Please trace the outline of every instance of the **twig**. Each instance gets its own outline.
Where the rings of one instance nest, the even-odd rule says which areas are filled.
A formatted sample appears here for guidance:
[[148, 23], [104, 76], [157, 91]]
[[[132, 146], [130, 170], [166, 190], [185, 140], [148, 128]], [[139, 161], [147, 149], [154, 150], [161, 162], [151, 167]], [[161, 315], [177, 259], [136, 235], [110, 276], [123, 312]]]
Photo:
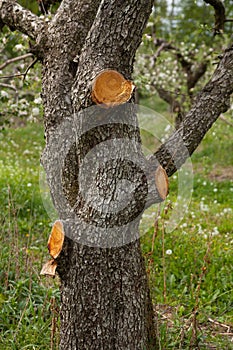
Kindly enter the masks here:
[[0, 79], [6, 79], [19, 77], [23, 76], [24, 77], [23, 80], [24, 81], [28, 72], [35, 64], [38, 60], [38, 58], [35, 58], [27, 68], [25, 71], [26, 72], [11, 75], [5, 76], [0, 76]]
[[167, 296], [167, 292], [166, 294], [167, 289], [166, 282], [166, 268], [165, 251], [165, 234], [164, 219], [162, 222], [162, 259], [163, 277], [163, 294], [164, 302], [166, 305]]
[[4, 76], [0, 76], [0, 79], [6, 79], [19, 77], [24, 76], [24, 73], [19, 73], [17, 74], [10, 75]]
[[13, 86], [9, 84], [1, 83], [0, 82], [0, 87], [11, 89], [15, 91], [16, 93], [17, 91], [17, 89]]
[[199, 305], [200, 292], [202, 283], [204, 277], [207, 272], [207, 267], [210, 263], [210, 257], [209, 259], [212, 241], [210, 236], [210, 238], [207, 247], [205, 257], [204, 255], [203, 263], [196, 290], [195, 303], [195, 304], [192, 315], [192, 337], [190, 343], [190, 349], [193, 349], [193, 345], [194, 346], [199, 349], [197, 337], [197, 316]]
[[36, 63], [38, 60], [38, 58], [35, 58], [27, 68], [24, 74], [23, 82], [25, 79], [27, 74], [32, 67], [33, 69], [33, 67]]
[[209, 317], [208, 320], [210, 322], [222, 327], [227, 328], [227, 334], [229, 334], [231, 330], [231, 327], [228, 325], [222, 323], [218, 321], [214, 320], [213, 319]]
[[159, 229], [158, 225], [160, 216], [161, 204], [159, 204], [158, 207], [157, 215], [156, 215], [154, 223], [154, 231], [152, 239], [152, 243], [151, 254], [153, 253], [154, 249], [155, 238], [157, 237]]
[[233, 127], [233, 123], [232, 123], [226, 119], [223, 115], [220, 115], [219, 119], [223, 121], [227, 124]]
[[23, 60], [29, 57], [33, 57], [33, 54], [31, 53], [27, 53], [29, 54], [25, 54], [21, 56], [16, 57], [9, 59], [1, 65], [0, 66], [0, 70], [4, 69], [7, 66], [12, 63], [14, 63], [18, 61]]

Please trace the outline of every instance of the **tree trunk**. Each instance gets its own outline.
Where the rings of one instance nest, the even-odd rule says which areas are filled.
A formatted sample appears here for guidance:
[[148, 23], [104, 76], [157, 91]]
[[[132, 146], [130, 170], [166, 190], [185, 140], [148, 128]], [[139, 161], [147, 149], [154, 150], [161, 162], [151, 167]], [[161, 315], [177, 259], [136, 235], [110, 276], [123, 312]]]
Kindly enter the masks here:
[[[120, 73], [128, 80], [131, 76], [135, 52], [141, 40], [142, 33], [151, 10], [151, 2], [132, 0], [126, 4], [122, 1], [103, 1], [86, 40], [80, 56], [75, 49], [75, 58], [71, 53], [64, 56], [64, 50], [59, 50], [63, 44], [58, 35], [57, 21], [49, 31], [49, 49], [44, 58], [43, 89], [45, 112], [46, 139], [47, 143], [42, 159], [55, 205], [64, 224], [66, 236], [62, 253], [57, 260], [58, 264], [57, 269], [61, 282], [61, 336], [60, 349], [86, 349], [123, 349], [156, 349], [155, 329], [153, 308], [151, 303], [144, 261], [141, 253], [138, 228], [139, 219], [122, 231], [118, 228], [130, 215], [130, 210], [123, 211], [121, 216], [111, 215], [97, 206], [97, 210], [92, 210], [86, 205], [80, 192], [78, 181], [81, 163], [87, 153], [105, 141], [111, 140], [117, 148], [118, 157], [125, 154], [124, 146], [117, 146], [115, 139], [127, 139], [143, 158], [140, 148], [140, 139], [134, 114], [127, 116], [125, 111], [119, 124], [102, 122], [109, 110], [99, 108], [94, 112], [93, 127], [84, 134], [78, 142], [75, 138], [69, 142], [70, 149], [65, 148], [65, 141], [70, 139], [69, 130], [75, 118], [79, 124], [81, 109], [91, 106], [91, 88], [93, 80], [102, 70], [111, 68]], [[119, 182], [125, 178], [129, 181], [129, 176], [136, 176], [137, 170], [132, 164], [123, 164], [117, 160], [114, 164], [107, 162], [97, 182], [103, 188], [102, 178], [106, 175], [105, 187], [112, 190], [110, 194], [102, 191], [102, 195], [110, 207]], [[53, 166], [62, 158], [65, 153], [61, 179], [56, 174], [60, 168]], [[101, 226], [101, 233], [97, 232], [95, 241], [95, 226], [90, 225], [94, 222]], [[89, 198], [94, 199], [96, 193], [89, 187]], [[61, 133], [63, 140], [59, 150], [54, 148], [59, 142]], [[84, 112], [82, 126], [90, 116]], [[91, 241], [82, 241], [84, 237], [94, 237]], [[137, 197], [131, 206], [137, 209]], [[101, 166], [101, 160], [96, 161], [96, 169]], [[57, 46], [56, 59], [54, 59], [54, 46]], [[139, 205], [138, 214], [145, 208]], [[114, 117], [111, 109], [109, 119]], [[133, 121], [129, 126], [130, 117]], [[104, 234], [104, 239], [98, 238]], [[119, 168], [124, 167], [123, 173]], [[109, 239], [110, 233], [114, 238]], [[60, 65], [64, 65], [62, 71]]]
[[77, 244], [72, 242], [64, 264], [64, 268], [59, 271], [62, 280], [61, 289], [61, 349], [128, 349], [156, 349], [155, 338], [155, 331], [152, 306], [149, 295], [147, 284], [147, 278], [138, 240], [125, 246], [109, 249], [93, 248]]

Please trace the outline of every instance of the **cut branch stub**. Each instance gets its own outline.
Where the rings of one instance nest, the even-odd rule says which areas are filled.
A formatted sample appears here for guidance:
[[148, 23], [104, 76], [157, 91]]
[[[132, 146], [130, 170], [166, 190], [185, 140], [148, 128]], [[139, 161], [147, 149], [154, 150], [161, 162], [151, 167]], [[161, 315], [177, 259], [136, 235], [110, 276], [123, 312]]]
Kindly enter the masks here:
[[57, 262], [53, 259], [50, 260], [44, 264], [40, 273], [40, 275], [51, 276], [51, 277], [55, 277], [55, 274], [57, 266]]
[[62, 222], [60, 220], [56, 220], [54, 224], [50, 235], [48, 241], [48, 249], [51, 256], [55, 259], [58, 257], [62, 249], [64, 241], [64, 236], [65, 236]]
[[97, 104], [104, 105], [107, 107], [118, 105], [125, 103], [130, 100], [132, 96], [134, 88], [135, 88], [134, 84], [130, 81], [126, 80], [123, 75], [118, 72], [114, 70], [104, 70], [98, 74], [98, 75], [94, 80], [92, 86], [92, 92], [91, 97], [93, 102]]
[[164, 168], [160, 165], [159, 165], [155, 172], [155, 182], [157, 190], [162, 200], [165, 200], [168, 194], [169, 190], [169, 186], [168, 177], [166, 172]]

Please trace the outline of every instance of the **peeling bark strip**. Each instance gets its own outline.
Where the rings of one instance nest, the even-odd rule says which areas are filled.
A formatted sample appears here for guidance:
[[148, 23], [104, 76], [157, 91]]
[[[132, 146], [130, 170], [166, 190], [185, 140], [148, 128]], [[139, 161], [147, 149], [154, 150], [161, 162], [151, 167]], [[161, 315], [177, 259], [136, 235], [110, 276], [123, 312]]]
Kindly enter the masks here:
[[109, 107], [125, 103], [130, 100], [132, 96], [134, 88], [135, 87], [132, 82], [125, 79], [122, 74], [118, 73], [117, 71], [111, 70], [104, 70], [98, 74], [94, 81], [92, 85], [92, 100], [97, 104], [102, 104]]
[[44, 264], [40, 273], [40, 275], [45, 276], [51, 277], [55, 277], [57, 265], [58, 265], [56, 261], [53, 259], [50, 260], [46, 263]]

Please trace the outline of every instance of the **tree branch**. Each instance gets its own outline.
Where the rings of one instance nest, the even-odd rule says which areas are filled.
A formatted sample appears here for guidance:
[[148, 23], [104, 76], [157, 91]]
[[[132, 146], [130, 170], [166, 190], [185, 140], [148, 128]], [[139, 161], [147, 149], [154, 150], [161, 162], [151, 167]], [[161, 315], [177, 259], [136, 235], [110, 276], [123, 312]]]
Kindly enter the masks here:
[[38, 58], [35, 58], [29, 65], [26, 69], [25, 72], [21, 73], [19, 73], [11, 75], [4, 76], [0, 76], [0, 79], [6, 79], [19, 77], [23, 76], [23, 79], [24, 81], [29, 71], [35, 64], [38, 60]]
[[220, 0], [204, 0], [205, 2], [205, 3], [209, 4], [214, 8], [215, 12], [215, 20], [214, 35], [221, 34], [224, 30], [224, 25], [226, 21], [225, 8], [223, 2]]
[[194, 71], [191, 70], [187, 77], [187, 82], [188, 92], [191, 98], [192, 94], [191, 89], [193, 89], [196, 85], [197, 83], [200, 79], [206, 72], [208, 66], [207, 62], [203, 60], [197, 67]]
[[115, 70], [124, 75], [125, 79], [130, 79], [132, 73], [134, 60], [136, 51], [141, 42], [142, 34], [147, 22], [152, 9], [153, 1], [136, 0], [132, 0], [130, 7], [127, 1], [122, 1], [117, 2], [113, 0], [103, 0], [95, 20], [88, 36], [79, 61], [79, 69], [76, 76], [76, 83], [73, 92], [74, 99], [79, 96], [79, 92], [83, 90], [82, 97], [82, 101], [75, 99], [76, 108], [80, 108], [83, 102], [87, 103], [91, 102], [85, 99], [90, 92], [90, 83], [101, 70], [110, 68]]
[[13, 90], [16, 92], [17, 92], [17, 89], [13, 86], [9, 84], [1, 83], [0, 82], [0, 87], [1, 87]]
[[[48, 27], [48, 34], [47, 49], [44, 56], [44, 66], [46, 66], [46, 71], [43, 77], [43, 93], [44, 111], [46, 131], [46, 135], [50, 125], [54, 125], [60, 122], [66, 116], [72, 115], [73, 111], [72, 100], [70, 94], [77, 68], [79, 62], [74, 62], [74, 58], [79, 56], [87, 35], [95, 18], [101, 0], [63, 0], [57, 12]], [[55, 97], [57, 109], [50, 109], [54, 104]]]
[[[170, 50], [175, 55], [181, 66], [183, 70], [187, 75], [187, 87], [188, 93], [191, 97], [192, 93], [190, 91], [190, 90], [195, 87], [195, 86], [200, 79], [205, 73], [207, 69], [207, 62], [204, 60], [199, 64], [195, 70], [193, 68], [194, 62], [190, 60], [190, 61], [184, 58], [183, 54], [181, 53], [180, 49], [163, 39], [157, 39], [157, 37], [154, 41], [154, 45], [159, 48], [153, 57], [154, 63], [155, 63], [157, 59], [160, 55], [163, 50], [166, 51]], [[193, 52], [189, 52], [189, 57], [193, 56]], [[169, 103], [166, 99], [165, 101]]]
[[12, 63], [14, 63], [25, 59], [29, 57], [33, 57], [33, 54], [29, 53], [27, 54], [25, 54], [21, 56], [19, 56], [9, 59], [6, 61], [1, 65], [0, 66], [0, 70], [4, 69], [7, 66]]
[[37, 16], [28, 10], [24, 8], [14, 1], [12, 0], [0, 0], [0, 20], [6, 25], [14, 30], [16, 29], [25, 34], [29, 36], [31, 39], [36, 40], [40, 33], [44, 30], [45, 22]]
[[193, 153], [207, 132], [218, 118], [220, 114], [226, 112], [230, 105], [230, 97], [233, 92], [233, 45], [228, 49], [226, 50], [210, 81], [205, 86], [197, 97], [191, 109], [187, 114], [184, 120], [181, 124], [178, 130], [173, 133], [167, 141], [159, 149], [155, 154], [156, 157], [160, 163], [166, 170], [169, 177], [186, 161], [187, 157]]
[[176, 97], [180, 94], [178, 93], [173, 93], [161, 87], [156, 84], [152, 84], [152, 85], [156, 90], [158, 93], [159, 97], [169, 104], [173, 113], [177, 113], [181, 112], [181, 106], [179, 102]]

